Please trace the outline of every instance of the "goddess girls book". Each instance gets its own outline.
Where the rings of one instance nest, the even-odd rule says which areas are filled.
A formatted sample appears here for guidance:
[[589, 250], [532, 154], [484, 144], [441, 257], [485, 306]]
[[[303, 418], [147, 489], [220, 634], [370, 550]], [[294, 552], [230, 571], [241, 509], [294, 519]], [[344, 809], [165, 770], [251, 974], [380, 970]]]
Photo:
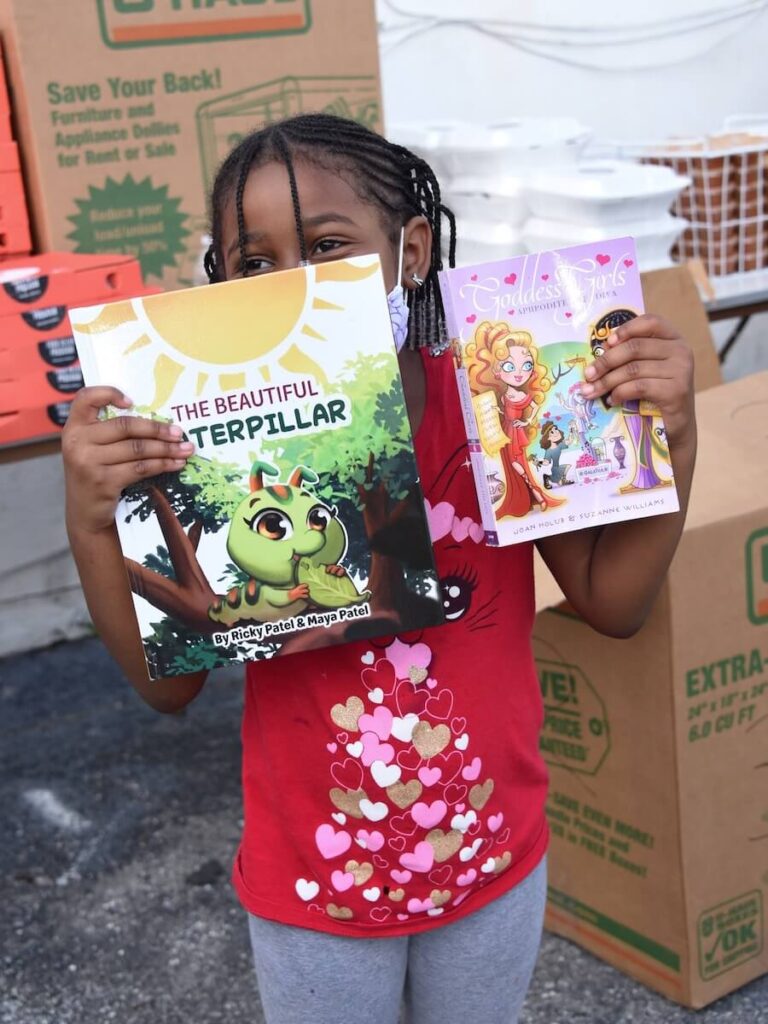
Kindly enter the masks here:
[[197, 448], [185, 468], [127, 488], [118, 506], [117, 523], [150, 677], [171, 676], [241, 660], [262, 659], [316, 647], [440, 624], [443, 614], [379, 260], [373, 255], [73, 311], [71, 319], [86, 383], [115, 385], [134, 400], [133, 414], [176, 422]]
[[664, 426], [657, 408], [646, 401], [629, 401], [614, 409], [602, 401], [585, 399], [580, 390], [586, 366], [601, 353], [611, 331], [643, 312], [643, 299], [633, 239], [622, 238], [591, 245], [577, 246], [442, 272], [441, 283], [471, 459], [487, 544], [502, 546], [597, 525], [677, 511], [678, 504]]

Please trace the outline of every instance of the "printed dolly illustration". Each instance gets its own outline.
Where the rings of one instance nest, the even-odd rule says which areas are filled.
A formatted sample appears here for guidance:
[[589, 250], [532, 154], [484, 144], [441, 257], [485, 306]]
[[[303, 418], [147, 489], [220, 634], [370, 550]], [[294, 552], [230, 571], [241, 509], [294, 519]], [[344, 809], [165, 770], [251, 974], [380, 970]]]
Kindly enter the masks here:
[[[341, 922], [367, 918], [378, 923], [440, 917], [508, 869], [511, 863], [510, 828], [503, 812], [494, 808], [494, 780], [484, 770], [482, 757], [471, 752], [471, 727], [456, 705], [454, 693], [437, 671], [431, 647], [420, 640], [410, 643], [396, 638], [382, 650], [369, 650], [361, 656], [361, 689], [328, 709], [333, 739], [326, 744], [331, 759], [328, 819], [317, 825], [314, 842], [323, 862], [316, 877], [295, 879], [295, 892], [311, 912], [324, 913]], [[467, 569], [467, 547], [484, 552], [482, 525], [475, 519], [474, 491], [464, 442], [453, 451], [428, 490], [436, 504], [426, 503], [431, 537], [444, 565], [440, 581], [447, 620], [465, 619], [467, 632], [497, 628], [495, 608], [499, 593], [486, 593], [476, 571]]]
[[304, 467], [296, 467], [287, 484], [264, 485], [263, 474], [278, 475], [278, 470], [266, 463], [257, 461], [253, 465], [250, 477], [250, 493], [238, 506], [229, 528], [227, 549], [236, 566], [249, 574], [248, 582], [229, 591], [225, 598], [218, 598], [208, 611], [213, 622], [231, 626], [247, 621], [273, 622], [301, 613], [310, 607], [337, 608], [361, 602], [370, 598], [370, 590], [360, 594], [340, 562], [347, 548], [347, 534], [335, 511], [306, 488], [304, 484], [317, 484], [317, 475]]

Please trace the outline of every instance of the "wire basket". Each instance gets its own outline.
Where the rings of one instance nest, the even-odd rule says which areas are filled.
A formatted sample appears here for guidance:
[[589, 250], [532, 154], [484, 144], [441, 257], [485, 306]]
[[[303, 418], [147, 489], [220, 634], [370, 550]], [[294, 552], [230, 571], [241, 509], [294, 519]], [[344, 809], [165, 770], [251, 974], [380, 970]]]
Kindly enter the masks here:
[[744, 132], [731, 132], [692, 139], [671, 140], [655, 144], [621, 146], [622, 153], [648, 163], [666, 165], [691, 179], [692, 184], [680, 194], [673, 206], [673, 213], [691, 222], [672, 249], [672, 258], [681, 262], [695, 258], [701, 260], [710, 276], [717, 277], [750, 272], [768, 267], [768, 137]]

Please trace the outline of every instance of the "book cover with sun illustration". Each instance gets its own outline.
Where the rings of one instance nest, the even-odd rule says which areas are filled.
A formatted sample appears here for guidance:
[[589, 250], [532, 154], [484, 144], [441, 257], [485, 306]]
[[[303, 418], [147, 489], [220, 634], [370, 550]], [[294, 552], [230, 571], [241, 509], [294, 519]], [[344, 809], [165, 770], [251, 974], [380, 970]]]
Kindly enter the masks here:
[[528, 255], [442, 272], [441, 281], [471, 459], [487, 544], [505, 545], [597, 525], [677, 511], [678, 505], [664, 426], [657, 408], [646, 401], [625, 401], [616, 407], [580, 394], [586, 366], [604, 351], [611, 332], [643, 312], [643, 298], [633, 239], [619, 239]]
[[117, 525], [151, 678], [171, 676], [241, 660], [261, 659], [332, 644], [438, 624], [444, 620], [379, 260], [368, 256], [72, 311], [71, 319], [87, 385], [116, 385], [134, 401], [133, 414], [176, 422], [197, 450], [184, 469], [128, 487], [118, 506]]

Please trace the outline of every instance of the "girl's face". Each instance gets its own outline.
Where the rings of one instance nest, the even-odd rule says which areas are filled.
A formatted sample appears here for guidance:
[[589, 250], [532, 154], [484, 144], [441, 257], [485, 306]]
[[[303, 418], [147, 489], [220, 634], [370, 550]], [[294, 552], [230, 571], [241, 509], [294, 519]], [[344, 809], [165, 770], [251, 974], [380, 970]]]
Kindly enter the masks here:
[[549, 436], [552, 443], [556, 445], [564, 440], [564, 434], [559, 428], [555, 427], [550, 432]]
[[533, 374], [534, 364], [530, 352], [522, 346], [510, 346], [505, 360], [499, 364], [499, 378], [508, 385], [518, 388], [526, 384]]
[[[362, 200], [341, 175], [302, 161], [295, 161], [294, 168], [299, 197], [308, 257], [312, 264], [373, 253], [379, 254], [388, 293], [394, 287], [397, 270], [398, 249], [385, 229], [377, 206]], [[246, 243], [246, 263], [249, 276], [297, 267], [301, 259], [287, 169], [280, 162], [271, 162], [250, 171], [243, 196]], [[244, 276], [239, 249], [236, 209], [233, 195], [223, 211], [221, 245], [226, 279]]]

